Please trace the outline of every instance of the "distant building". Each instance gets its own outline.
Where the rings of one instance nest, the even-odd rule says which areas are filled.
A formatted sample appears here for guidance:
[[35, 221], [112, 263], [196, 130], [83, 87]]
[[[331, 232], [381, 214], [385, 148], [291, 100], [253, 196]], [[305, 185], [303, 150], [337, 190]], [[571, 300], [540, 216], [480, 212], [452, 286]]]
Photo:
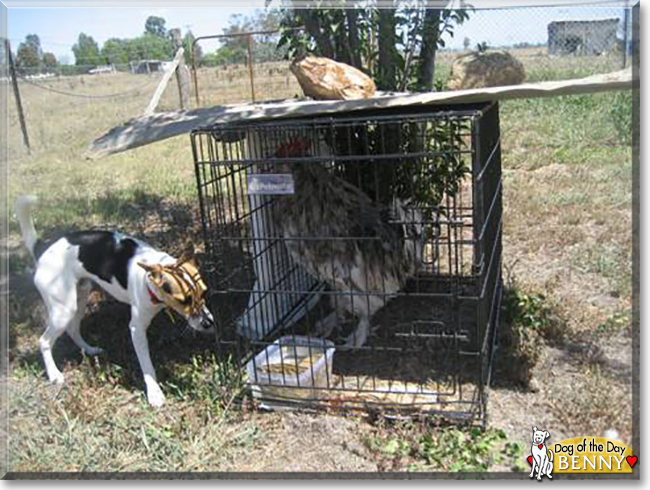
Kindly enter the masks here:
[[569, 54], [582, 55], [597, 55], [611, 52], [617, 47], [617, 34], [619, 19], [611, 19], [588, 21], [555, 21], [548, 24], [548, 47], [550, 55], [565, 55]]
[[144, 74], [158, 72], [164, 70], [168, 62], [157, 60], [143, 60], [139, 61], [130, 63], [131, 67], [131, 72], [135, 74]]

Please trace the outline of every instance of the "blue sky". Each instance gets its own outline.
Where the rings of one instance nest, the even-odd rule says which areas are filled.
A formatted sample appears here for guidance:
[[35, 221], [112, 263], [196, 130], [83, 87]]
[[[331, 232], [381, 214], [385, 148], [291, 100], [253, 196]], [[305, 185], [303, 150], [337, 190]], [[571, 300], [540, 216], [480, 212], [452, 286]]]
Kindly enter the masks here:
[[[240, 6], [219, 7], [209, 8], [155, 8], [72, 8], [68, 9], [24, 8], [10, 8], [8, 15], [8, 34], [14, 50], [27, 34], [39, 34], [44, 51], [53, 52], [60, 61], [74, 63], [74, 57], [70, 49], [81, 32], [91, 35], [100, 45], [110, 37], [130, 38], [142, 35], [146, 18], [153, 14], [166, 19], [168, 28], [179, 27], [185, 32], [189, 27], [195, 35], [219, 34], [228, 23], [230, 16], [237, 13], [251, 15], [256, 8], [263, 8], [264, 0], [250, 0], [240, 2]], [[469, 22], [457, 29], [455, 38], [446, 40], [451, 47], [461, 47], [464, 38], [469, 37], [472, 46], [484, 41], [492, 46], [509, 45], [524, 41], [535, 43], [546, 42], [548, 23], [554, 20], [586, 20], [622, 17], [622, 7], [566, 7], [562, 8], [541, 8], [502, 10], [484, 10], [473, 13]], [[207, 51], [216, 48], [216, 43], [205, 43], [201, 46]]]
[[[101, 45], [110, 37], [127, 38], [137, 37], [143, 33], [146, 19], [152, 14], [166, 19], [168, 28], [179, 27], [185, 32], [189, 27], [195, 35], [220, 34], [227, 25], [231, 15], [239, 13], [249, 15], [256, 10], [251, 7], [245, 8], [228, 7], [226, 8], [113, 8], [61, 9], [10, 9], [8, 13], [8, 35], [14, 51], [27, 34], [35, 33], [40, 37], [43, 50], [53, 52], [58, 58], [67, 57], [70, 63], [74, 63], [74, 57], [70, 49], [77, 40], [80, 31], [90, 35]], [[263, 6], [262, 0], [259, 4]]]

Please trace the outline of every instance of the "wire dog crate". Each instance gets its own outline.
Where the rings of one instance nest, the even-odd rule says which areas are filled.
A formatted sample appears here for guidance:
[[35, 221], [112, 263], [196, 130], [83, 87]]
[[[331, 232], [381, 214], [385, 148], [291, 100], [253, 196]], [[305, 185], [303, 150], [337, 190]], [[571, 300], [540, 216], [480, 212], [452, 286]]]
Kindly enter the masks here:
[[484, 422], [502, 290], [501, 268], [502, 196], [498, 103], [434, 107], [403, 108], [323, 117], [230, 124], [195, 130], [191, 135], [206, 250], [205, 267], [213, 313], [218, 322], [218, 346], [241, 363], [240, 372], [256, 400], [266, 407], [319, 407], [329, 409], [362, 409], [403, 416], [438, 415], [451, 420]]

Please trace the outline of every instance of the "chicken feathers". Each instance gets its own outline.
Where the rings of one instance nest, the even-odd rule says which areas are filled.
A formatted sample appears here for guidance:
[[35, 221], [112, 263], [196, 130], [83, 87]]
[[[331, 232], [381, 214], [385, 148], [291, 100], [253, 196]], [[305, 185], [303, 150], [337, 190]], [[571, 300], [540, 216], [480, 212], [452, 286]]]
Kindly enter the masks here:
[[[276, 230], [283, 239], [292, 259], [314, 276], [325, 282], [334, 290], [344, 294], [334, 295], [335, 307], [359, 317], [359, 325], [354, 333], [346, 339], [346, 345], [358, 347], [364, 344], [369, 333], [370, 317], [404, 286], [407, 278], [418, 271], [422, 248], [422, 217], [418, 211], [395, 199], [392, 206], [379, 205], [355, 186], [335, 175], [320, 163], [289, 163], [295, 184], [295, 194], [278, 198], [273, 213]], [[303, 156], [306, 145], [299, 146], [294, 143], [292, 148], [281, 147], [275, 156]]]

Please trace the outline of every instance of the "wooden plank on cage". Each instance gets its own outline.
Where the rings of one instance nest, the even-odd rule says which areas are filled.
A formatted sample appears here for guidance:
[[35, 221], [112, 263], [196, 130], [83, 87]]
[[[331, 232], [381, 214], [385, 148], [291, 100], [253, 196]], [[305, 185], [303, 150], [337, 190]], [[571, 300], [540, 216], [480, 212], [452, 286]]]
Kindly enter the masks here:
[[184, 50], [181, 46], [177, 51], [173, 61], [164, 74], [155, 91], [150, 101], [148, 106], [143, 115], [143, 117], [148, 117], [154, 114], [154, 112], [165, 89], [172, 75], [176, 70], [184, 55]]
[[257, 120], [320, 115], [365, 110], [374, 110], [410, 106], [473, 103], [521, 98], [532, 98], [584, 94], [632, 88], [632, 69], [627, 69], [616, 72], [596, 75], [580, 79], [521, 84], [514, 86], [505, 86], [444, 92], [434, 92], [414, 94], [385, 94], [369, 99], [346, 101], [300, 101], [290, 100], [277, 103], [232, 105], [155, 114], [134, 119], [121, 126], [114, 127], [91, 143], [86, 152], [87, 158], [97, 158], [139, 147], [175, 136], [186, 135], [196, 128], [245, 120]]

